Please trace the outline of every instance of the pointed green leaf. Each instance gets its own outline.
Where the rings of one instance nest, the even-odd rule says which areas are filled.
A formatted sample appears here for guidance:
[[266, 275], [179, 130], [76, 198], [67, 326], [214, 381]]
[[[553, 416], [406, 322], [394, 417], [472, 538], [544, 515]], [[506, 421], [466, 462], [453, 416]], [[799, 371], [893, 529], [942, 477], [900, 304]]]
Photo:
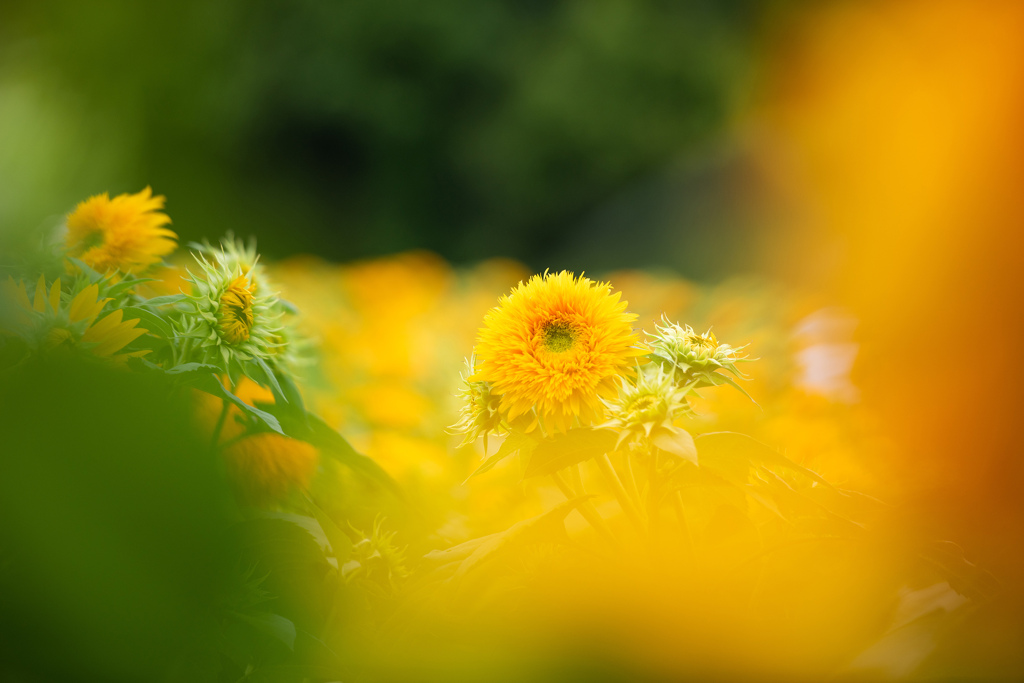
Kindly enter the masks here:
[[524, 477], [528, 478], [550, 474], [583, 461], [606, 454], [615, 449], [616, 439], [615, 432], [604, 429], [577, 428], [543, 441], [535, 448], [526, 467]]
[[799, 465], [787, 458], [775, 449], [747, 435], [735, 432], [711, 432], [697, 435], [702, 453], [708, 453], [727, 458], [742, 458], [748, 461], [772, 464], [787, 468], [800, 473], [819, 483], [832, 488], [831, 484], [815, 472]]
[[171, 339], [174, 335], [171, 326], [163, 319], [157, 315], [143, 308], [139, 307], [128, 306], [121, 309], [123, 312], [123, 320], [129, 320], [135, 318], [140, 320], [139, 327], [143, 327], [155, 336], [165, 339]]
[[329, 515], [320, 507], [315, 502], [308, 494], [306, 500], [320, 527], [330, 543], [331, 548], [340, 568], [351, 558], [353, 544], [349, 536], [345, 534]]
[[474, 477], [488, 471], [498, 464], [502, 460], [518, 451], [524, 451], [524, 456], [529, 454], [537, 444], [537, 440], [527, 434], [519, 432], [515, 432], [507, 436], [497, 451], [492, 455], [470, 475], [463, 483], [464, 484]]
[[697, 450], [692, 436], [685, 430], [676, 428], [671, 431], [660, 431], [652, 439], [653, 444], [662, 450], [681, 459], [691, 462], [695, 465], [699, 465]]
[[232, 611], [231, 615], [236, 619], [251, 626], [262, 633], [278, 640], [287, 646], [290, 650], [294, 650], [295, 639], [297, 635], [295, 625], [288, 619], [282, 616], [270, 613], [254, 614], [244, 614]]
[[254, 407], [245, 402], [223, 386], [217, 376], [212, 373], [207, 374], [199, 373], [196, 380], [193, 384], [197, 388], [220, 398], [229, 400], [245, 412], [257, 418], [273, 431], [285, 435], [279, 422], [275, 416], [267, 412]]
[[154, 297], [144, 301], [144, 305], [151, 307], [158, 307], [168, 305], [176, 304], [183, 301], [188, 297], [184, 294], [179, 294], [175, 295], [170, 295]]

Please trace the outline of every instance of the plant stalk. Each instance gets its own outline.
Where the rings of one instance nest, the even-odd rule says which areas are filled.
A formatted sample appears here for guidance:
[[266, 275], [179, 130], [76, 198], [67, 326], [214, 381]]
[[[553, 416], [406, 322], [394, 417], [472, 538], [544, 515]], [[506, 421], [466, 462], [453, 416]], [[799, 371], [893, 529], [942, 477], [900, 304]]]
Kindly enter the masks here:
[[604, 454], [596, 459], [599, 468], [612, 489], [622, 509], [636, 528], [638, 532], [642, 534], [644, 529], [643, 521], [633, 501], [629, 496], [613, 466], [608, 455]]
[[[597, 532], [613, 545], [617, 546], [618, 542], [607, 526], [604, 520], [597, 512], [591, 503], [587, 500], [582, 502], [577, 508], [580, 513]], [[556, 484], [563, 494], [569, 500], [579, 497], [565, 481], [558, 472], [553, 472], [551, 475]]]

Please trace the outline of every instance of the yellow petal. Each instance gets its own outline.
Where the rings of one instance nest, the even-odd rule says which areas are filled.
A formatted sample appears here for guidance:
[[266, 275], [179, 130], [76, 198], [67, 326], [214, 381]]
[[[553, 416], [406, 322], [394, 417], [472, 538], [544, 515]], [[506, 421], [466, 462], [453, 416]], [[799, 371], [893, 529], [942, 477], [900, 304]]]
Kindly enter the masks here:
[[44, 312], [45, 308], [46, 292], [44, 275], [40, 275], [35, 291], [33, 309], [37, 312]]
[[82, 341], [87, 343], [103, 341], [109, 333], [115, 329], [121, 322], [123, 315], [123, 311], [119, 309], [109, 314], [89, 328], [82, 337]]
[[94, 354], [101, 357], [108, 356], [119, 350], [135, 339], [147, 332], [147, 330], [140, 328], [136, 329], [132, 329], [137, 320], [133, 320], [131, 326], [124, 324], [119, 326], [90, 351]]
[[58, 312], [60, 301], [60, 294], [61, 284], [60, 277], [54, 281], [51, 287], [49, 299], [50, 305], [54, 313]]

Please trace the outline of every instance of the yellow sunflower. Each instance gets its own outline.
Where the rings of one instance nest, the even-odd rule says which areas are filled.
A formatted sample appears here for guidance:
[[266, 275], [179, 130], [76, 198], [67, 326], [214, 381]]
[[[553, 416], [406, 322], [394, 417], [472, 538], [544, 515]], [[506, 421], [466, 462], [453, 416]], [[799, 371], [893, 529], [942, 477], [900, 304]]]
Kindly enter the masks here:
[[635, 358], [645, 354], [631, 326], [636, 316], [627, 312], [619, 293], [612, 294], [610, 284], [597, 282], [563, 271], [556, 274], [535, 275], [525, 284], [521, 284], [485, 317], [475, 350], [477, 370], [471, 381], [488, 381], [494, 394], [500, 395], [502, 412], [512, 421], [533, 411], [533, 418], [524, 424], [529, 431], [539, 422], [543, 428], [549, 427], [565, 432], [577, 418], [581, 425], [595, 424], [602, 415], [601, 398], [612, 399], [617, 396], [620, 377], [632, 375]]
[[307, 488], [316, 470], [319, 458], [319, 451], [308, 443], [272, 432], [252, 434], [239, 439], [226, 448], [223, 453], [228, 471], [236, 485], [239, 497], [243, 502], [257, 506], [264, 506], [282, 500], [292, 488]]
[[30, 300], [25, 282], [16, 282], [10, 277], [4, 286], [6, 296], [16, 302], [20, 309], [12, 331], [39, 351], [48, 351], [77, 348], [99, 357], [121, 362], [128, 358], [147, 354], [148, 350], [117, 354], [120, 350], [147, 331], [137, 326], [140, 319], [123, 320], [123, 311], [118, 309], [97, 321], [98, 316], [109, 299], [99, 299], [99, 284], [89, 285], [71, 299], [66, 307], [61, 302], [61, 279], [54, 280], [47, 292], [45, 278], [41, 275]]
[[158, 262], [176, 248], [177, 235], [165, 226], [170, 223], [169, 217], [160, 211], [164, 207], [165, 197], [152, 195], [151, 188], [147, 187], [137, 194], [122, 194], [111, 199], [107, 193], [92, 197], [80, 203], [67, 219], [66, 244], [69, 256], [76, 258], [101, 273], [117, 272], [137, 275]]

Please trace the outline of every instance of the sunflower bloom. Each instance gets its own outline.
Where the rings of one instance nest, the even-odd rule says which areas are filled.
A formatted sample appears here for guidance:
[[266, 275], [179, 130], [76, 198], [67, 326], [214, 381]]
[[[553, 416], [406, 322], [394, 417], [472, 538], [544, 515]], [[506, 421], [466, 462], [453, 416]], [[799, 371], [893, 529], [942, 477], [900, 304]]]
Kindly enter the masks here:
[[33, 297], [29, 297], [26, 285], [9, 278], [3, 288], [6, 296], [17, 304], [19, 309], [14, 332], [40, 351], [77, 348], [94, 356], [119, 362], [149, 353], [145, 350], [123, 353], [116, 353], [148, 331], [138, 326], [139, 318], [124, 320], [122, 310], [118, 309], [98, 320], [97, 319], [109, 299], [99, 299], [99, 284], [90, 285], [74, 296], [66, 306], [62, 303], [60, 279], [55, 280], [47, 290], [44, 276], [40, 276]]
[[142, 191], [132, 195], [122, 194], [111, 199], [107, 193], [92, 197], [80, 203], [67, 219], [66, 244], [69, 256], [76, 258], [100, 273], [118, 272], [139, 275], [176, 249], [177, 234], [165, 227], [171, 219], [159, 210], [164, 207], [165, 197], [152, 195], [151, 188], [147, 187]]
[[264, 432], [243, 437], [224, 450], [224, 456], [228, 471], [236, 485], [239, 496], [244, 502], [257, 506], [263, 506], [280, 501], [294, 488], [307, 488], [317, 468], [319, 453], [315, 447], [308, 443], [272, 432]]
[[619, 293], [612, 294], [610, 284], [598, 282], [563, 271], [557, 274], [534, 275], [526, 284], [521, 284], [486, 316], [476, 345], [477, 373], [470, 380], [489, 382], [492, 392], [500, 396], [501, 409], [510, 422], [533, 411], [533, 417], [525, 426], [529, 430], [539, 425], [566, 432], [577, 418], [581, 425], [595, 424], [604, 410], [600, 398], [612, 399], [617, 396], [620, 377], [633, 375], [635, 359], [644, 353], [631, 326], [636, 316], [627, 312]]
[[179, 322], [181, 337], [192, 339], [200, 361], [218, 364], [235, 379], [241, 366], [256, 359], [275, 363], [281, 347], [286, 343], [282, 334], [282, 317], [284, 313], [277, 295], [267, 291], [255, 279], [256, 271], [250, 268], [246, 273], [240, 265], [218, 257], [218, 252], [209, 260], [200, 253], [195, 254], [199, 273], [189, 273], [192, 294], [187, 298], [192, 311]]

